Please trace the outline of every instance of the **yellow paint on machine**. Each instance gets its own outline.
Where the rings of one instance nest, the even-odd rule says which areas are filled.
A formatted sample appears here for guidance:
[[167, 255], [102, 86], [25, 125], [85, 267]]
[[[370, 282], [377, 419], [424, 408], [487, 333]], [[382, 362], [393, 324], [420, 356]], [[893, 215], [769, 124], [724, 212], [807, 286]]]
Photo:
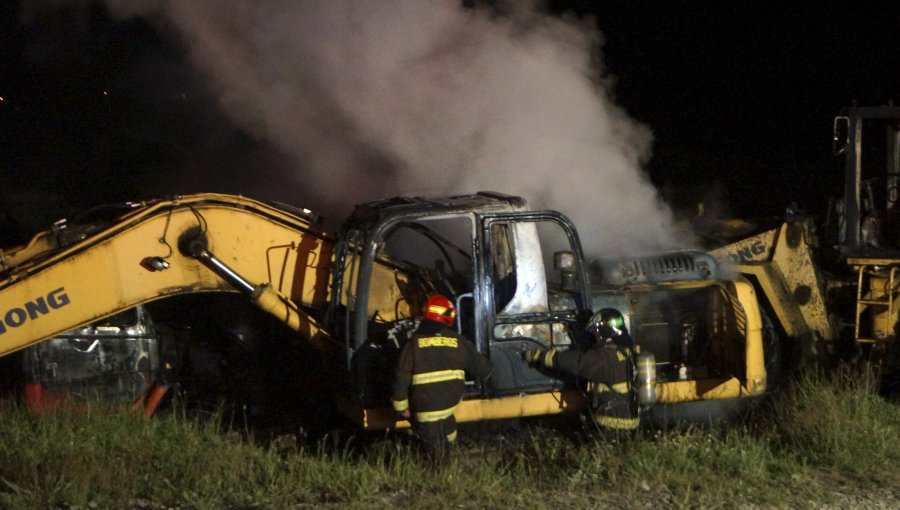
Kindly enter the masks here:
[[708, 379], [670, 382], [657, 384], [657, 403], [664, 404], [680, 403], [699, 400], [707, 400], [739, 397], [746, 394], [737, 378], [728, 379]]
[[813, 249], [810, 244], [815, 237], [807, 223], [789, 222], [771, 230], [711, 251], [716, 258], [738, 272], [755, 279], [776, 317], [770, 317], [783, 327], [787, 336], [793, 338], [811, 336], [815, 342], [807, 348], [817, 350], [820, 342], [827, 344], [836, 340], [838, 336], [827, 311], [824, 284], [825, 280], [813, 259]]
[[[464, 400], [457, 409], [456, 418], [459, 423], [491, 420], [544, 416], [582, 411], [586, 407], [587, 401], [578, 389], [568, 390], [485, 399]], [[676, 381], [657, 384], [658, 403], [663, 404], [681, 403], [694, 401], [733, 398], [755, 394], [743, 387], [737, 378], [690, 381]], [[343, 397], [338, 397], [338, 406], [342, 414], [366, 430], [378, 430], [400, 428], [407, 428], [411, 425], [405, 420], [398, 420], [396, 412], [389, 407], [377, 408], [362, 408]]]
[[[456, 418], [458, 422], [467, 422], [559, 414], [584, 409], [586, 402], [579, 390], [568, 390], [485, 399], [464, 400], [457, 409]], [[361, 408], [342, 396], [338, 401], [338, 406], [343, 414], [367, 430], [375, 430], [410, 427], [406, 420], [396, 420], [397, 414], [390, 408]]]
[[[261, 306], [284, 309], [282, 295], [305, 306], [322, 306], [326, 299], [329, 274], [320, 268], [327, 267], [328, 259], [310, 265], [308, 259], [318, 257], [324, 246], [330, 248], [330, 239], [301, 219], [264, 204], [240, 197], [207, 194], [179, 200], [161, 201], [143, 208], [80, 242], [56, 251], [49, 248], [48, 257], [34, 256], [38, 262], [19, 266], [0, 287], [3, 292], [0, 301], [0, 313], [12, 319], [0, 336], [0, 355], [20, 349], [43, 339], [92, 322], [136, 305], [174, 294], [189, 292], [233, 292], [234, 288], [193, 258], [181, 252], [179, 244], [210, 230], [217, 234], [205, 236], [211, 251], [251, 281], [269, 284], [259, 297]], [[286, 321], [307, 331], [315, 329], [315, 324], [294, 308], [284, 311]], [[164, 258], [170, 267], [165, 271], [153, 271], [144, 262], [152, 257]], [[48, 294], [60, 289], [57, 294], [67, 299], [56, 308], [39, 306], [48, 300]], [[23, 249], [33, 250], [38, 243]]]

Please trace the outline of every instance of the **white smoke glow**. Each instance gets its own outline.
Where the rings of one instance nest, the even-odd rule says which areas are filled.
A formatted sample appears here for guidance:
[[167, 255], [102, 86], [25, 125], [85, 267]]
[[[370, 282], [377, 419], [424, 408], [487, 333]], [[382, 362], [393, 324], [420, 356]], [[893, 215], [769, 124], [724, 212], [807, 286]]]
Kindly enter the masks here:
[[652, 136], [648, 128], [633, 121], [613, 101], [603, 73], [591, 55], [602, 35], [587, 23], [540, 14], [529, 6], [500, 17], [484, 9], [465, 9], [458, 0], [427, 1], [415, 0], [235, 0], [231, 1], [109, 0], [110, 9], [124, 17], [140, 15], [164, 20], [185, 44], [193, 63], [206, 76], [223, 109], [241, 129], [267, 141], [292, 158], [294, 170], [274, 187], [297, 187], [305, 205], [333, 214], [347, 215], [353, 203], [402, 194], [441, 195], [493, 190], [525, 197], [534, 208], [556, 208], [573, 218], [589, 255], [616, 256], [683, 246], [686, 238], [640, 168], [650, 155]]

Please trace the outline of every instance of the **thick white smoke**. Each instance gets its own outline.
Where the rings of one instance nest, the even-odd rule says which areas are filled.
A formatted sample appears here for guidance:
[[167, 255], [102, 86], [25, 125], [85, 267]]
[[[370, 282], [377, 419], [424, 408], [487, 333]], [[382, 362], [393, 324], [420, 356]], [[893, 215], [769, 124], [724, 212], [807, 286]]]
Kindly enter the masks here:
[[297, 187], [315, 203], [298, 203], [346, 215], [353, 203], [400, 194], [435, 195], [491, 190], [524, 196], [536, 208], [555, 208], [573, 217], [589, 255], [615, 256], [682, 245], [685, 238], [640, 167], [649, 156], [652, 134], [614, 104], [591, 52], [599, 42], [600, 33], [584, 23], [543, 15], [529, 7], [499, 17], [483, 9], [465, 9], [459, 0], [426, 1], [418, 0], [234, 0], [230, 1], [108, 0], [112, 10], [123, 17], [141, 15], [164, 20], [184, 42], [194, 64], [206, 75], [224, 110], [244, 130], [268, 141], [293, 158], [297, 170], [273, 187]]

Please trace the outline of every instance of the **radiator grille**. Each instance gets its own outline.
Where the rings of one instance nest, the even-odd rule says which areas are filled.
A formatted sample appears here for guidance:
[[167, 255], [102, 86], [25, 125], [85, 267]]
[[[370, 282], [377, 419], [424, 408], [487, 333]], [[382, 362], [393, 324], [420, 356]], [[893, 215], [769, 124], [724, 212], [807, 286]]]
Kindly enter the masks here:
[[685, 252], [675, 252], [652, 256], [604, 262], [601, 263], [603, 284], [657, 283], [676, 281], [684, 281], [718, 279], [718, 267], [714, 258], [705, 252], [689, 251]]

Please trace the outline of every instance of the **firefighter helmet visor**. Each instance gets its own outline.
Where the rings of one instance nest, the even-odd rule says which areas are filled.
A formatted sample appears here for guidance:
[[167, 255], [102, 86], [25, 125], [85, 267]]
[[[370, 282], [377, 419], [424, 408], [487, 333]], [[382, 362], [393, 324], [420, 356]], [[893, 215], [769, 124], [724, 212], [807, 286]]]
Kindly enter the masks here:
[[455, 321], [456, 315], [455, 309], [451, 301], [442, 295], [437, 294], [430, 296], [426, 304], [425, 315], [425, 319], [441, 323], [448, 327], [452, 327]]

